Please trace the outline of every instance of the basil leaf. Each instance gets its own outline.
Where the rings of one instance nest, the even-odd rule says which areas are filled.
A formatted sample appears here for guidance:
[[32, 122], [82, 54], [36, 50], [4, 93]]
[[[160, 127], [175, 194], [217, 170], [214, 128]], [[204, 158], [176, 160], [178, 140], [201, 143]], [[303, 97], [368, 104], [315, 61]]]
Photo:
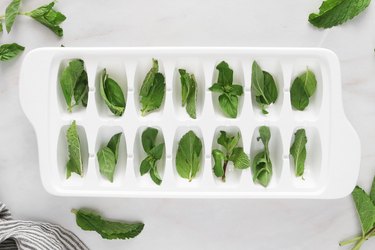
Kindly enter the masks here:
[[77, 129], [76, 122], [74, 120], [68, 129], [66, 135], [68, 147], [69, 159], [66, 166], [67, 170], [67, 178], [71, 177], [71, 173], [76, 173], [81, 176], [83, 176], [83, 167], [81, 150], [80, 141]]
[[233, 84], [230, 89], [229, 95], [230, 93], [230, 95], [239, 96], [243, 95], [243, 86], [241, 85]]
[[42, 6], [26, 14], [27, 15], [31, 17], [35, 20], [48, 28], [58, 36], [61, 37], [63, 36], [63, 30], [59, 25], [63, 22], [65, 21], [66, 17], [62, 13], [57, 11], [53, 9], [55, 2], [51, 2], [51, 3]]
[[306, 134], [304, 129], [298, 129], [295, 134], [294, 142], [291, 147], [290, 149], [290, 153], [293, 157], [293, 159], [295, 170], [295, 175], [298, 177], [303, 175], [304, 171], [304, 167], [306, 156], [306, 147], [307, 139]]
[[100, 173], [104, 176], [111, 182], [113, 182], [114, 172], [115, 172], [116, 162], [115, 155], [110, 148], [106, 147], [102, 147], [97, 153], [97, 156], [98, 160]]
[[22, 46], [18, 44], [14, 43], [10, 44], [4, 44], [0, 45], [0, 61], [6, 61], [11, 59], [15, 57], [23, 51], [24, 51], [25, 48]]
[[276, 102], [278, 96], [278, 92], [275, 81], [272, 75], [267, 72], [262, 70], [255, 60], [252, 66], [252, 71], [251, 88], [255, 96], [255, 100], [260, 106], [262, 110], [263, 114], [268, 114], [268, 112], [265, 108], [269, 105]]
[[290, 90], [292, 106], [296, 109], [302, 111], [307, 107], [309, 103], [309, 99], [316, 91], [317, 85], [317, 81], [315, 76], [313, 72], [309, 70], [307, 70], [307, 71], [298, 76], [293, 82], [293, 83]]
[[368, 7], [371, 1], [372, 0], [325, 0], [322, 4], [319, 9], [319, 13], [313, 13], [309, 15], [309, 22], [315, 26], [319, 28], [330, 28], [342, 24], [358, 15]]
[[176, 166], [178, 174], [183, 178], [188, 179], [190, 182], [194, 178], [198, 172], [200, 168], [201, 155], [202, 147], [202, 143], [200, 139], [193, 131], [189, 131], [183, 136], [179, 142], [176, 157]]
[[76, 83], [74, 90], [74, 95], [75, 103], [78, 104], [81, 102], [84, 107], [87, 107], [88, 97], [88, 93], [89, 89], [88, 84], [88, 79], [87, 74], [85, 70], [83, 70]]
[[[77, 105], [79, 103], [73, 103], [73, 97], [81, 100], [84, 105], [87, 104], [85, 89], [88, 88], [88, 83], [85, 79], [85, 76], [81, 76], [82, 74], [86, 74], [84, 67], [84, 62], [79, 59], [74, 59], [69, 62], [68, 66], [64, 68], [60, 77], [60, 84], [69, 112], [73, 112], [72, 111], [73, 106]], [[78, 83], [78, 87], [76, 87]]]
[[78, 226], [82, 229], [86, 231], [95, 231], [100, 234], [103, 239], [127, 239], [136, 237], [144, 228], [144, 223], [135, 223], [129, 224], [131, 223], [117, 222], [109, 221], [104, 219], [98, 214], [92, 211], [85, 209], [81, 209], [77, 210], [73, 209], [72, 211], [76, 216], [76, 222]]
[[183, 108], [186, 104], [186, 110], [190, 117], [194, 119], [196, 118], [196, 110], [197, 90], [197, 85], [196, 80], [194, 75], [192, 74], [187, 73], [187, 71], [183, 69], [179, 69], [181, 84], [181, 88], [182, 104]]
[[149, 155], [153, 157], [153, 159], [158, 160], [160, 160], [162, 157], [164, 150], [164, 148], [165, 144], [163, 143], [160, 144], [154, 147], [149, 151]]
[[356, 186], [352, 193], [352, 196], [359, 216], [361, 224], [362, 232], [362, 236], [366, 236], [364, 235], [369, 232], [373, 227], [375, 222], [375, 206], [370, 197], [370, 196], [365, 193], [360, 187]]
[[152, 150], [151, 149], [155, 147], [155, 142], [158, 132], [158, 130], [154, 128], [149, 127], [143, 131], [141, 138], [143, 148], [146, 153], [148, 153]]
[[101, 75], [100, 79], [100, 94], [106, 104], [112, 113], [117, 116], [122, 116], [122, 113], [123, 115], [125, 109], [126, 103], [123, 92], [121, 88], [117, 83], [117, 82], [110, 78], [106, 72], [106, 69], [104, 69]]
[[150, 169], [150, 174], [151, 178], [154, 182], [155, 184], [160, 185], [162, 182], [162, 180], [157, 171], [157, 168], [155, 167]]
[[221, 108], [225, 115], [226, 115], [231, 118], [235, 118], [237, 117], [238, 101], [238, 97], [233, 95], [228, 95], [224, 94], [219, 96], [219, 103]]
[[233, 162], [235, 168], [240, 169], [245, 169], [250, 167], [250, 160], [248, 156], [244, 151], [242, 147], [238, 147], [234, 148], [229, 160]]
[[[160, 108], [161, 105], [163, 101], [165, 93], [165, 80], [164, 75], [160, 73], [156, 73], [153, 78], [153, 80], [152, 85], [148, 86], [149, 80], [146, 81], [147, 85], [146, 87], [142, 86], [140, 93], [141, 112], [143, 116], [150, 112]], [[149, 89], [148, 90], [147, 94], [145, 94], [147, 89]]]
[[119, 147], [122, 133], [121, 132], [112, 136], [110, 140], [107, 145], [108, 148], [114, 153], [115, 159], [115, 163], [117, 163], [119, 152]]
[[21, 0], [12, 0], [10, 4], [7, 7], [5, 13], [5, 23], [6, 29], [8, 33], [10, 32], [13, 25], [18, 14], [21, 3]]
[[225, 156], [223, 152], [217, 149], [213, 149], [215, 150], [212, 150], [212, 156], [214, 160], [214, 165], [213, 169], [215, 176], [219, 177], [223, 177], [224, 175], [224, 167], [223, 167], [225, 159]]

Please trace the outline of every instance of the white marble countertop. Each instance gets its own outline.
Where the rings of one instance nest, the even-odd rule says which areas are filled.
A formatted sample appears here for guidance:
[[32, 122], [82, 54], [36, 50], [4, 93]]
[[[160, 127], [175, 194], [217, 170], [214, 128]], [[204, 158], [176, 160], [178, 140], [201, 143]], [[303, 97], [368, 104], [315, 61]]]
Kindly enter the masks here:
[[[0, 151], [0, 200], [7, 204], [15, 218], [48, 221], [60, 224], [76, 233], [92, 249], [232, 249], [312, 249], [349, 249], [338, 247], [337, 242], [361, 231], [351, 197], [337, 200], [208, 200], [65, 198], [51, 196], [43, 189], [39, 175], [36, 138], [33, 129], [21, 110], [18, 97], [18, 80], [22, 57], [10, 62], [0, 64], [0, 140], [2, 144]], [[63, 40], [56, 38], [51, 32], [25, 17], [19, 17], [11, 35], [0, 35], [0, 43], [17, 42], [26, 46], [26, 50], [46, 46], [148, 46], [282, 46], [325, 47], [337, 53], [341, 62], [343, 81], [343, 100], [347, 115], [360, 136], [362, 148], [362, 158], [360, 175], [358, 183], [368, 189], [375, 173], [375, 56], [373, 50], [375, 46], [375, 8], [374, 4], [361, 16], [343, 26], [324, 31], [313, 28], [307, 21], [308, 13], [318, 10], [321, 0], [306, 1], [294, 0], [275, 1], [269, 0], [205, 0], [164, 0], [146, 1], [84, 0], [78, 1], [66, 0], [58, 2], [57, 7], [69, 17], [63, 25], [65, 33]], [[104, 241], [94, 232], [84, 232], [76, 226], [70, 208], [89, 207], [102, 211], [104, 215], [113, 218], [143, 221], [146, 225], [142, 234], [137, 238], [126, 241]], [[25, 1], [24, 9], [30, 9], [46, 2], [45, 0]], [[365, 243], [363, 250], [375, 248], [375, 239]], [[0, 8], [2, 13], [9, 1], [1, 1]]]

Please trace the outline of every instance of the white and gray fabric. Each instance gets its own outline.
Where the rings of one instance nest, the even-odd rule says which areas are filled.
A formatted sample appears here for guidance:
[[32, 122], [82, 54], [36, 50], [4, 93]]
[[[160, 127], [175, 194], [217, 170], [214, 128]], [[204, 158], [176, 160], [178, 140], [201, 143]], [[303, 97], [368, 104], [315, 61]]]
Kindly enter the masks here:
[[0, 203], [0, 250], [88, 250], [87, 246], [73, 233], [58, 225], [48, 223], [27, 221], [14, 220], [11, 218], [11, 214], [4, 204]]

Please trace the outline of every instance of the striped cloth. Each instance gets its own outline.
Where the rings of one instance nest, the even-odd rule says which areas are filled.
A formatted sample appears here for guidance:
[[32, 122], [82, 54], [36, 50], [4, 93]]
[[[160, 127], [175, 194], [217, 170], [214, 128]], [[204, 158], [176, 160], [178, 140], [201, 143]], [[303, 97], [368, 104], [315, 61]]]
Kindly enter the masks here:
[[87, 246], [75, 235], [71, 232], [60, 226], [47, 223], [15, 220], [13, 220], [9, 211], [4, 204], [0, 203], [0, 250], [88, 250]]

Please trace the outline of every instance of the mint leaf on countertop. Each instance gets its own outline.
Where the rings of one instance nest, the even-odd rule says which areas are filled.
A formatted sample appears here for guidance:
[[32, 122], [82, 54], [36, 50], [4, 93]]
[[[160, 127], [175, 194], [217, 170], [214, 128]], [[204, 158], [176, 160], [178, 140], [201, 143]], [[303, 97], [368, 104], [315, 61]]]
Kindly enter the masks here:
[[319, 28], [330, 28], [342, 24], [358, 15], [366, 9], [370, 5], [371, 0], [325, 0], [322, 4], [319, 9], [319, 13], [314, 13], [310, 14], [308, 19], [310, 23]]
[[19, 12], [19, 9], [21, 4], [21, 0], [12, 0], [8, 6], [7, 7], [5, 13], [5, 23], [6, 29], [8, 33], [10, 32], [17, 16]]
[[140, 234], [144, 227], [144, 223], [134, 223], [116, 222], [107, 220], [102, 218], [101, 215], [93, 211], [86, 209], [72, 209], [72, 213], [74, 213], [76, 217], [76, 222], [78, 226], [82, 229], [86, 231], [94, 231], [101, 235], [102, 238], [110, 240], [117, 239], [128, 239], [133, 238]]
[[11, 43], [13, 44], [4, 44], [0, 45], [0, 61], [7, 61], [15, 57], [23, 51], [24, 51], [25, 48], [22, 46], [15, 43]]

